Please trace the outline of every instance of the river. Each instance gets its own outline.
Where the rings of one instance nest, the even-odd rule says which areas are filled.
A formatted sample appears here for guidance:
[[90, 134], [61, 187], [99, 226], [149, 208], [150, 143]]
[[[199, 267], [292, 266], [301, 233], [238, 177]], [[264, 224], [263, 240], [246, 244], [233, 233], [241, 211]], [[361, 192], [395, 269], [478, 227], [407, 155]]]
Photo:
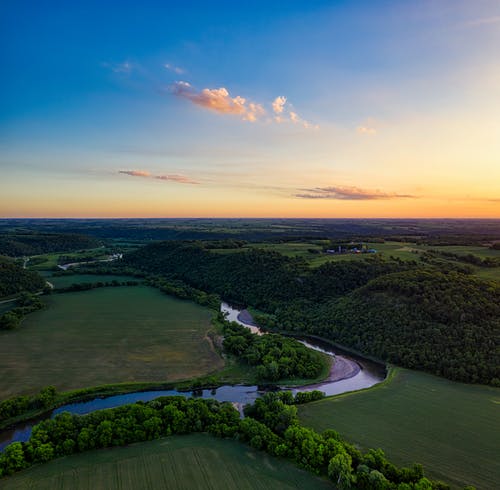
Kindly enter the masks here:
[[[83, 415], [98, 410], [115, 407], [141, 401], [149, 401], [162, 396], [179, 395], [189, 397], [213, 398], [222, 402], [232, 402], [241, 411], [244, 404], [253, 403], [257, 397], [261, 396], [267, 391], [256, 386], [234, 385], [224, 385], [214, 389], [209, 389], [190, 391], [162, 390], [135, 392], [103, 398], [99, 397], [88, 401], [64, 405], [57, 408], [37, 418], [23, 422], [0, 432], [0, 452], [11, 442], [26, 442], [31, 435], [32, 427], [42, 420], [53, 417], [65, 411], [75, 414]], [[320, 340], [307, 337], [301, 337], [297, 339], [308, 347], [325, 353], [335, 358], [329, 377], [322, 382], [291, 389], [291, 392], [319, 390], [329, 396], [370, 387], [384, 380], [386, 375], [385, 366], [344, 351]], [[237, 309], [222, 302], [221, 310], [229, 321], [234, 321], [248, 328], [258, 335], [265, 334], [253, 322], [248, 312]]]

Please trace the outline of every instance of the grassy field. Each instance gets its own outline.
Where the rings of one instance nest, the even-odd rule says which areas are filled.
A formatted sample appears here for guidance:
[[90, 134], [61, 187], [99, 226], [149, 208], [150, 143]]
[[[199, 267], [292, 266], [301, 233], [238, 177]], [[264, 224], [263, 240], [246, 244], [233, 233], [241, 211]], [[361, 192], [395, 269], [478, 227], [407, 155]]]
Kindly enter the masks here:
[[211, 311], [188, 301], [182, 301], [165, 295], [155, 289], [144, 286], [103, 288], [89, 291], [54, 295], [43, 298], [48, 304], [48, 308], [29, 314], [17, 330], [0, 332], [0, 400], [16, 394], [37, 392], [42, 386], [53, 384], [61, 391], [102, 384], [132, 381], [142, 382], [147, 381], [160, 382], [171, 381], [203, 375], [223, 367], [223, 362], [205, 335], [210, 328]]
[[109, 254], [103, 253], [103, 248], [97, 248], [95, 249], [88, 249], [76, 252], [67, 252], [51, 253], [33, 256], [32, 260], [28, 261], [27, 266], [29, 269], [38, 271], [52, 269], [56, 267], [60, 256], [64, 256], [70, 258], [70, 261], [78, 262], [83, 257], [87, 257], [92, 256], [94, 260], [101, 259], [106, 259]]
[[161, 488], [176, 490], [217, 489], [264, 490], [309, 489], [313, 490], [332, 488], [329, 483], [297, 468], [287, 461], [274, 458], [234, 441], [217, 439], [204, 435], [188, 435], [171, 437], [125, 447], [94, 451], [64, 458], [26, 470], [19, 474], [0, 481], [3, 490], [19, 490], [27, 488], [41, 490], [47, 489], [74, 490], [85, 489], [102, 490], [135, 490]]
[[363, 448], [380, 447], [394, 463], [401, 465], [416, 462], [423, 464], [428, 475], [459, 487], [472, 483], [479, 489], [490, 490], [497, 487], [500, 480], [500, 389], [456, 383], [426, 374], [398, 368], [393, 378], [379, 387], [349, 395], [334, 397], [298, 407], [301, 423], [321, 431], [332, 427], [346, 438]]
[[[256, 248], [275, 251], [290, 257], [301, 257], [312, 267], [317, 267], [327, 262], [347, 260], [361, 260], [371, 257], [371, 254], [326, 254], [322, 252], [323, 247], [327, 242], [319, 240], [313, 240], [309, 242], [289, 242], [281, 243], [265, 242], [253, 243], [239, 249], [216, 249], [211, 251], [220, 254], [240, 252], [250, 248]], [[493, 250], [487, 247], [475, 246], [425, 246], [401, 242], [387, 241], [383, 243], [366, 243], [367, 247], [377, 250], [377, 255], [381, 255], [387, 258], [391, 256], [403, 260], [419, 260], [419, 253], [429, 250], [436, 250], [463, 255], [472, 254], [481, 258], [492, 257], [500, 257], [500, 250]], [[484, 279], [500, 281], [500, 267], [493, 268], [481, 267], [473, 267], [476, 275]]]
[[109, 282], [115, 280], [120, 282], [127, 281], [140, 281], [142, 280], [130, 276], [108, 275], [77, 274], [72, 275], [52, 276], [47, 278], [56, 288], [60, 288], [67, 287], [75, 283], [93, 283], [101, 281], [102, 282]]

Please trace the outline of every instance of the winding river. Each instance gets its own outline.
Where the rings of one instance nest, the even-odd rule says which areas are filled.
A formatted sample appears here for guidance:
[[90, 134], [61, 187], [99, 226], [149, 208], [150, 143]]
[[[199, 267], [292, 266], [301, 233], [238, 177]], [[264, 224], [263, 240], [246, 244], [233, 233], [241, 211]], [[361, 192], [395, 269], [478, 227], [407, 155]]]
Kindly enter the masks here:
[[[225, 401], [232, 402], [241, 411], [244, 404], [253, 403], [257, 397], [262, 396], [266, 391], [256, 386], [234, 385], [224, 385], [217, 388], [191, 391], [163, 390], [135, 392], [103, 398], [95, 398], [91, 400], [61, 406], [37, 418], [23, 422], [0, 432], [0, 452], [11, 442], [24, 442], [29, 439], [33, 426], [44, 419], [51, 418], [62, 412], [68, 412], [81, 415], [90, 413], [97, 410], [115, 407], [141, 401], [149, 401], [162, 396], [178, 395], [190, 397], [213, 398], [221, 402]], [[383, 365], [349, 353], [317, 339], [306, 337], [301, 337], [297, 339], [308, 347], [325, 353], [336, 358], [329, 376], [324, 382], [293, 388], [291, 392], [319, 390], [329, 396], [370, 387], [384, 380], [386, 375], [386, 369]], [[251, 316], [246, 310], [241, 311], [222, 302], [221, 309], [229, 321], [234, 321], [250, 329], [254, 333], [261, 335], [265, 334], [253, 322]]]

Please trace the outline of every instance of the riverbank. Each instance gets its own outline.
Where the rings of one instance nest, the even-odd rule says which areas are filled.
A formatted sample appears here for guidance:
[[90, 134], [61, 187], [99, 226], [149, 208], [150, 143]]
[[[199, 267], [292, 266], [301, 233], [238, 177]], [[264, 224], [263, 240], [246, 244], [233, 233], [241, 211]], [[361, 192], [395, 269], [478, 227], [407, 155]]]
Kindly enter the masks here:
[[[357, 375], [361, 371], [361, 367], [359, 363], [346, 357], [339, 355], [333, 355], [333, 361], [328, 376], [319, 382], [308, 385], [302, 386], [302, 388], [312, 389], [321, 387], [325, 383], [335, 382], [351, 378]], [[252, 315], [247, 309], [242, 309], [237, 315], [237, 320], [241, 323], [248, 327], [252, 327], [252, 332], [261, 335], [264, 333], [258, 326]], [[324, 349], [315, 346], [306, 341], [300, 340], [303, 344], [312, 349], [327, 353]], [[257, 332], [253, 331], [257, 328]]]

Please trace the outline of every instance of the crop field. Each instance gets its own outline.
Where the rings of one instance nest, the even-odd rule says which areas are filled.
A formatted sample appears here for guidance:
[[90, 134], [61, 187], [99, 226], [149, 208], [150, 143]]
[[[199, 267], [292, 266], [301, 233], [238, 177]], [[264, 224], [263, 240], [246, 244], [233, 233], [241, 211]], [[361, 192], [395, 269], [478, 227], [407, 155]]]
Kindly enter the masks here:
[[130, 276], [108, 275], [79, 274], [78, 274], [71, 275], [53, 276], [47, 277], [47, 280], [53, 284], [55, 288], [62, 288], [67, 287], [75, 283], [85, 283], [108, 282], [115, 280], [119, 282], [128, 281], [140, 281], [142, 280]]
[[94, 451], [64, 458], [26, 470], [19, 474], [1, 481], [3, 490], [19, 490], [27, 488], [73, 490], [85, 489], [102, 490], [148, 490], [154, 488], [167, 488], [172, 490], [221, 489], [232, 490], [236, 488], [243, 490], [264, 489], [282, 490], [302, 488], [311, 490], [332, 488], [328, 482], [302, 470], [283, 460], [274, 458], [234, 441], [217, 439], [204, 435], [175, 436], [125, 447]]
[[223, 362], [205, 335], [211, 327], [211, 311], [193, 303], [172, 298], [150, 287], [134, 286], [135, 287], [103, 288], [81, 292], [57, 294], [45, 298], [47, 308], [28, 315], [17, 330], [0, 332], [0, 400], [19, 393], [26, 394], [36, 392], [43, 386], [52, 385], [61, 390], [66, 390], [117, 382], [158, 382], [173, 381], [207, 374], [223, 367]]
[[332, 428], [364, 449], [381, 447], [393, 462], [399, 465], [417, 462], [423, 464], [427, 474], [433, 478], [442, 480], [459, 488], [469, 484], [485, 490], [497, 489], [500, 476], [499, 443], [500, 439], [500, 389], [483, 386], [457, 383], [426, 374], [398, 368], [393, 378], [379, 387], [357, 393], [328, 398], [321, 401], [299, 406], [299, 416], [302, 423], [319, 431]]

